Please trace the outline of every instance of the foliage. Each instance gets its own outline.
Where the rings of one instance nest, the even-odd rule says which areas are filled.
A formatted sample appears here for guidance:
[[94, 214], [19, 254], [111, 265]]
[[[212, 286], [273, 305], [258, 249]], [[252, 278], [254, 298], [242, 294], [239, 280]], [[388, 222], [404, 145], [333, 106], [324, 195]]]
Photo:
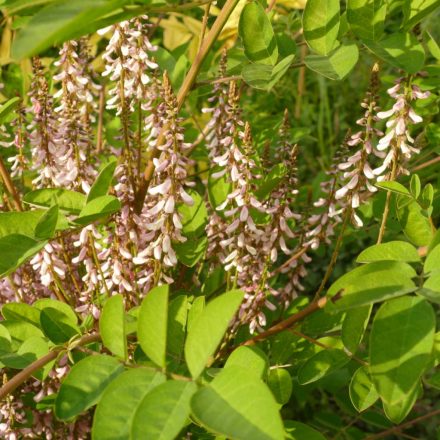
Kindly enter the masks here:
[[440, 337], [437, 327], [440, 290], [439, 178], [437, 174], [440, 133], [438, 117], [440, 62], [438, 0], [277, 0], [180, 1], [176, 0], [3, 0], [1, 29], [0, 158], [0, 365], [3, 373], [0, 431], [2, 438], [135, 439], [313, 439], [435, 438], [439, 435]]

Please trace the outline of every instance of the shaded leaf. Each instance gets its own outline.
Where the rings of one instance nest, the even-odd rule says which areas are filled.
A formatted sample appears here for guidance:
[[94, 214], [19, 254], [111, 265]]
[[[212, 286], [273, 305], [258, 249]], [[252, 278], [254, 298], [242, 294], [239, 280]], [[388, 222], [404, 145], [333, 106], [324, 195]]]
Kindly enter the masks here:
[[105, 389], [124, 369], [123, 365], [115, 358], [101, 354], [97, 354], [83, 359], [74, 365], [67, 376], [61, 384], [55, 403], [55, 413], [58, 418], [62, 420], [68, 420], [80, 414], [98, 403]]
[[390, 405], [398, 403], [404, 399], [416, 385], [429, 361], [434, 341], [435, 317], [433, 309], [423, 298], [407, 296], [389, 301], [380, 307], [374, 319], [370, 337], [370, 373], [376, 388], [382, 400]]
[[168, 303], [169, 285], [163, 285], [154, 288], [149, 292], [143, 300], [139, 311], [138, 322], [138, 329], [137, 334], [140, 345], [145, 354], [155, 363], [161, 367], [165, 367], [166, 363], [165, 357], [166, 355], [167, 333], [168, 309]]

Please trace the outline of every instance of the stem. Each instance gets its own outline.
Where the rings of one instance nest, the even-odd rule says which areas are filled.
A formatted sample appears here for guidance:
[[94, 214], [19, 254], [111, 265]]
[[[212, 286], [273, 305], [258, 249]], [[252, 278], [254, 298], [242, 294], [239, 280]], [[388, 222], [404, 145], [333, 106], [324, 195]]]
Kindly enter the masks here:
[[[273, 335], [281, 332], [287, 329], [317, 311], [322, 309], [327, 304], [328, 300], [325, 296], [311, 303], [303, 309], [297, 313], [271, 327], [267, 330], [255, 336], [239, 345], [250, 346], [255, 345], [256, 343], [269, 337]], [[337, 294], [331, 301], [335, 301], [340, 298]]]
[[440, 156], [425, 162], [413, 168], [414, 173], [415, 172], [440, 162]]
[[23, 210], [20, 198], [16, 188], [11, 178], [2, 158], [0, 156], [0, 175], [9, 193], [11, 194], [14, 201], [15, 208], [19, 211], [23, 211]]
[[[17, 374], [0, 388], [0, 401], [22, 384], [41, 368], [50, 362], [56, 359], [59, 354], [66, 348], [64, 347], [57, 347], [41, 358], [35, 361]], [[101, 337], [99, 333], [88, 335], [86, 335], [80, 338], [77, 344], [79, 346], [86, 345], [93, 342], [99, 341]]]
[[437, 409], [426, 414], [406, 422], [397, 426], [395, 426], [379, 433], [367, 437], [365, 440], [374, 440], [386, 437], [387, 436], [396, 432], [400, 432], [402, 429], [406, 429], [414, 424], [435, 416], [440, 414], [440, 409]]
[[340, 248], [342, 244], [343, 238], [344, 233], [351, 215], [351, 207], [346, 209], [345, 214], [343, 222], [332, 256], [323, 279], [315, 295], [315, 301], [319, 297], [325, 287], [326, 284], [332, 273], [338, 257]]
[[[177, 96], [177, 107], [179, 112], [195, 81], [203, 63], [210, 50], [227, 21], [239, 0], [227, 0], [214, 23], [211, 29], [210, 29], [201, 45], [197, 55], [190, 69], [185, 78]], [[156, 148], [152, 153], [144, 172], [144, 178], [137, 193], [135, 202], [137, 211], [140, 212], [151, 180], [153, 175], [154, 168], [153, 159], [159, 154]], [[157, 141], [157, 145], [161, 145], [164, 139], [164, 131], [167, 127], [164, 127], [158, 137]]]
[[[389, 213], [391, 197], [392, 194], [391, 191], [387, 191], [387, 193], [385, 205], [378, 237], [377, 241], [377, 245], [381, 243], [384, 235], [387, 221]], [[395, 180], [395, 179], [397, 172], [397, 150], [394, 155], [393, 162], [392, 170], [390, 178], [391, 181]]]
[[99, 106], [98, 115], [97, 136], [96, 151], [98, 154], [102, 151], [103, 147], [103, 122], [105, 106], [105, 85], [103, 85], [100, 91], [99, 96]]
[[270, 13], [275, 6], [277, 0], [271, 0], [271, 1], [266, 10], [266, 13]]

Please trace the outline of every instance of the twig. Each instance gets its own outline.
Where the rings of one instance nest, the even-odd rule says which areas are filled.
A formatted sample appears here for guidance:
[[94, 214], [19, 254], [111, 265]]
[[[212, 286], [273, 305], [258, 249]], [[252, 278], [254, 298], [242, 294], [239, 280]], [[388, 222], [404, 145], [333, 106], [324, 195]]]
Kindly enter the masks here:
[[17, 210], [19, 211], [23, 211], [23, 209], [19, 195], [17, 190], [13, 182], [5, 165], [1, 156], [0, 157], [0, 174], [3, 181], [6, 187], [6, 188], [11, 195], [14, 201], [14, 205]]
[[414, 173], [415, 172], [440, 162], [440, 156], [435, 158], [421, 164], [413, 168]]
[[335, 246], [331, 259], [321, 283], [315, 295], [315, 300], [319, 297], [323, 290], [332, 273], [338, 257], [340, 248], [342, 244], [343, 238], [344, 233], [351, 215], [351, 207], [346, 208], [345, 214], [342, 226], [337, 240]]
[[[255, 345], [256, 343], [282, 331], [286, 330], [298, 322], [304, 319], [317, 311], [322, 309], [326, 305], [329, 300], [327, 297], [323, 297], [311, 303], [303, 309], [286, 319], [271, 327], [267, 330], [255, 336], [239, 345], [250, 346]], [[331, 301], [335, 301], [339, 299], [341, 295], [337, 294]]]
[[[17, 374], [0, 388], [0, 401], [4, 399], [7, 395], [11, 393], [33, 375], [37, 371], [50, 362], [56, 359], [61, 352], [67, 348], [63, 347], [57, 347], [41, 358], [33, 362]], [[82, 336], [77, 343], [77, 346], [86, 345], [93, 342], [99, 341], [101, 337], [99, 333]]]
[[[227, 0], [201, 45], [197, 55], [192, 65], [185, 78], [177, 96], [177, 102], [178, 110], [180, 110], [195, 81], [203, 63], [211, 48], [227, 21], [230, 15], [235, 8], [239, 0]], [[146, 166], [142, 182], [136, 196], [136, 210], [140, 212], [154, 171], [153, 159], [157, 156], [158, 152], [157, 147], [153, 152]], [[164, 140], [164, 131], [165, 127], [162, 131], [157, 140], [157, 145], [161, 145]]]
[[415, 424], [440, 414], [440, 409], [437, 409], [426, 414], [411, 420], [383, 431], [377, 434], [372, 435], [367, 437], [365, 440], [376, 440], [387, 436], [394, 433], [399, 432], [403, 429], [405, 429]]
[[[386, 200], [382, 218], [381, 225], [379, 231], [377, 242], [377, 245], [381, 243], [384, 235], [387, 221], [389, 213], [391, 197], [392, 194], [391, 191], [387, 191]], [[397, 154], [396, 151], [394, 155], [392, 169], [390, 179], [391, 181], [395, 180], [395, 179], [397, 172], [397, 165], [398, 157], [397, 159]]]
[[99, 104], [98, 117], [97, 134], [96, 151], [98, 154], [102, 151], [103, 145], [103, 120], [105, 105], [105, 85], [102, 85], [102, 87], [99, 94]]
[[271, 0], [271, 1], [266, 10], [266, 13], [270, 13], [275, 6], [277, 0]]

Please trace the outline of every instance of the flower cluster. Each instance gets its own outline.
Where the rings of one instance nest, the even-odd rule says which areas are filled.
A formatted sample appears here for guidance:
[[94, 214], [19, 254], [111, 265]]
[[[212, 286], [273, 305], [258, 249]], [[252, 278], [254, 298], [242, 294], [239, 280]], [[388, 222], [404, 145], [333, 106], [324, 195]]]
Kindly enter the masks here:
[[378, 150], [386, 153], [383, 162], [381, 166], [373, 170], [379, 181], [386, 179], [387, 177], [386, 171], [391, 169], [392, 180], [399, 174], [409, 174], [405, 167], [405, 163], [411, 158], [414, 153], [419, 153], [419, 149], [414, 146], [414, 140], [410, 133], [409, 126], [422, 122], [422, 117], [416, 114], [412, 107], [412, 102], [418, 99], [425, 99], [429, 97], [429, 92], [424, 92], [416, 85], [411, 83], [411, 79], [399, 78], [394, 86], [388, 89], [387, 93], [396, 101], [390, 110], [377, 113], [378, 118], [386, 121], [387, 132], [379, 141], [377, 147]]

